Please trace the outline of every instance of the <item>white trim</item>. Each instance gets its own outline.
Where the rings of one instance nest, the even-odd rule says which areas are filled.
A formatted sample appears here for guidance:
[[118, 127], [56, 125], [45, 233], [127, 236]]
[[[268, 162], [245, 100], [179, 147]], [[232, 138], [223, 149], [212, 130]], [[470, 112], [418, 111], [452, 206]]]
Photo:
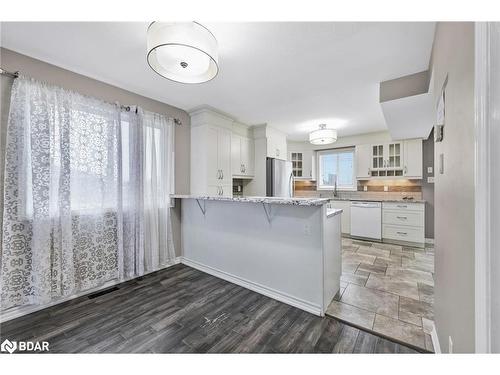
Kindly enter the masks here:
[[14, 307], [4, 312], [0, 312], [0, 323], [4, 323], [4, 322], [48, 308], [68, 301], [74, 299], [103, 290], [140, 277], [169, 268], [174, 265], [181, 263], [181, 257], [176, 257], [170, 264], [160, 269], [143, 274], [145, 275], [125, 279], [123, 280], [112, 280], [98, 287], [86, 290], [79, 293], [68, 296], [46, 304], [33, 306], [26, 306]]
[[489, 100], [490, 45], [489, 28], [488, 23], [478, 22], [475, 26], [475, 152], [475, 280], [475, 352], [491, 353], [491, 333], [490, 278], [491, 231], [492, 227], [490, 209], [491, 195], [491, 183], [490, 179], [491, 169], [491, 162], [490, 158], [491, 152], [490, 144], [491, 130]]
[[320, 306], [298, 298], [254, 282], [217, 269], [186, 258], [182, 257], [181, 263], [209, 274], [248, 289], [287, 304], [319, 316], [323, 316], [322, 307]]
[[430, 334], [433, 345], [435, 355], [436, 354], [441, 354], [441, 350], [439, 341], [436, 328], [434, 321], [432, 321], [432, 330]]

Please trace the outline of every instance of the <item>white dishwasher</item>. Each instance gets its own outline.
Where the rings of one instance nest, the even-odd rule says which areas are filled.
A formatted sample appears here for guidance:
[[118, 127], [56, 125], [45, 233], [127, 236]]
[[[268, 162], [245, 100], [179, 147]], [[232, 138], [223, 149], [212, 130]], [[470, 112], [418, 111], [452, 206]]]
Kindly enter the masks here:
[[381, 240], [382, 236], [382, 206], [381, 202], [374, 202], [352, 201], [351, 206], [350, 218], [351, 222], [351, 236], [372, 239]]

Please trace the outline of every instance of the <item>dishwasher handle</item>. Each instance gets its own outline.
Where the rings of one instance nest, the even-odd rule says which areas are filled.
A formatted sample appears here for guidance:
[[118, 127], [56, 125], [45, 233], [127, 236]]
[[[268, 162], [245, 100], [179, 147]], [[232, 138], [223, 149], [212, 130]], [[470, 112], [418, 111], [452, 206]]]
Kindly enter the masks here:
[[351, 202], [351, 207], [368, 208], [381, 208], [381, 203], [379, 202]]

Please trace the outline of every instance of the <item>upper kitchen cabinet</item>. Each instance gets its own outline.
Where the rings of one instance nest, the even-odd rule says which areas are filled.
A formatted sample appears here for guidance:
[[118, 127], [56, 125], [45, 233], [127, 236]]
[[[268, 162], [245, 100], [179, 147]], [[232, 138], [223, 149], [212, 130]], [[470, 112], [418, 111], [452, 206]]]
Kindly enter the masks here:
[[233, 133], [231, 136], [231, 157], [232, 173], [233, 177], [242, 178], [252, 178], [254, 175], [254, 144], [253, 140]]
[[366, 144], [364, 145], [357, 145], [355, 148], [356, 170], [356, 175], [358, 179], [369, 179], [371, 175], [371, 168], [372, 158], [371, 149], [372, 145]]
[[357, 179], [387, 178], [391, 179], [396, 178], [422, 179], [422, 139], [412, 139], [410, 140], [398, 141], [386, 143], [356, 146]]
[[266, 126], [267, 148], [267, 157], [279, 159], [283, 160], [287, 160], [287, 149], [286, 134], [268, 126]]
[[232, 196], [231, 150], [231, 132], [233, 120], [217, 112], [206, 109], [201, 109], [190, 113], [191, 119], [191, 194], [204, 195], [215, 195]]
[[316, 180], [315, 168], [315, 164], [314, 151], [310, 150], [304, 150], [302, 151], [289, 151], [288, 160], [292, 162], [293, 172], [295, 179], [304, 180]]
[[422, 179], [423, 173], [423, 144], [421, 139], [414, 139], [410, 140], [405, 140], [403, 150], [404, 148], [404, 168], [403, 173], [406, 178], [415, 179]]

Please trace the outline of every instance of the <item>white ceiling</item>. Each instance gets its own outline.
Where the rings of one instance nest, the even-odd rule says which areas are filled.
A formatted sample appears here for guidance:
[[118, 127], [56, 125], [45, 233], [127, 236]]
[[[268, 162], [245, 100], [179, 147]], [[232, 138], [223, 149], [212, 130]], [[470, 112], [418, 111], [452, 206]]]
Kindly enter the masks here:
[[218, 39], [220, 72], [214, 80], [201, 85], [187, 85], [171, 82], [156, 75], [146, 64], [146, 35], [147, 23], [78, 22], [74, 23], [17, 23], [2, 23], [2, 46], [7, 48], [186, 110], [202, 105], [209, 105], [229, 114], [248, 124], [266, 123], [287, 133], [290, 140], [305, 140], [309, 131], [322, 122], [338, 129], [339, 136], [343, 136], [385, 130], [386, 126], [378, 98], [379, 82], [422, 71], [428, 68], [434, 32], [434, 23], [227, 23], [204, 23]]

